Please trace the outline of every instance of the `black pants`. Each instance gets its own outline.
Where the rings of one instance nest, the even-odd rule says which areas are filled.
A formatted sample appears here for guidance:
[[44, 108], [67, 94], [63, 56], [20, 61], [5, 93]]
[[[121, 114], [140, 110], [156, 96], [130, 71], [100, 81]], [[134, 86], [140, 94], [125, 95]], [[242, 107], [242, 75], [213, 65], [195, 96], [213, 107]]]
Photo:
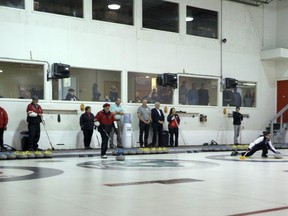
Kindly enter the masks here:
[[38, 148], [38, 142], [40, 138], [40, 123], [32, 124], [33, 123], [28, 123], [28, 129], [29, 133], [28, 142], [28, 150], [33, 151], [33, 150], [37, 150]]
[[163, 126], [162, 124], [160, 125], [153, 125], [153, 135], [152, 142], [153, 146], [156, 146], [156, 140], [158, 136], [158, 147], [163, 147]]
[[83, 130], [84, 140], [84, 144], [85, 148], [90, 147], [91, 139], [93, 134], [93, 130]]
[[169, 128], [170, 140], [170, 145], [172, 148], [173, 144], [173, 135], [175, 135], [175, 147], [178, 147], [178, 143], [179, 129], [177, 128]]
[[0, 145], [1, 151], [3, 147], [4, 149], [4, 141], [3, 136], [4, 132], [4, 128], [0, 128]]
[[139, 138], [140, 147], [143, 147], [143, 132], [144, 134], [144, 146], [146, 147], [148, 146], [148, 142], [149, 134], [150, 124], [145, 124], [144, 122], [140, 121], [139, 124], [140, 131]]
[[248, 157], [248, 156], [252, 156], [256, 151], [262, 150], [262, 156], [265, 155], [267, 155], [268, 151], [268, 148], [266, 144], [264, 143], [260, 143], [262, 144], [258, 144], [252, 147], [252, 149], [251, 149], [246, 152], [242, 153], [242, 155], [244, 155]]
[[106, 155], [107, 149], [108, 149], [108, 145], [109, 137], [108, 137], [111, 132], [111, 130], [109, 131], [99, 130], [101, 131], [97, 130], [100, 132], [102, 141], [101, 148], [101, 156]]

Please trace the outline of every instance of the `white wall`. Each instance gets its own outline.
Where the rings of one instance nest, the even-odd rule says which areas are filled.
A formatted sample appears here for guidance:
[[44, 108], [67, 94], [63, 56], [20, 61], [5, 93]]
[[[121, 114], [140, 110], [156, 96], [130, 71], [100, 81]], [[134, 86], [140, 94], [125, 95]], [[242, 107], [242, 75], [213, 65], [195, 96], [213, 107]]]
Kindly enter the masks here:
[[[34, 60], [43, 60], [51, 63], [60, 62], [69, 64], [73, 67], [102, 69], [122, 71], [122, 87], [127, 83], [127, 71], [155, 73], [173, 72], [191, 74], [219, 76], [221, 71], [220, 40], [197, 37], [185, 34], [185, 4], [219, 11], [220, 18], [221, 0], [177, 0], [173, 2], [180, 2], [181, 15], [180, 34], [141, 28], [141, 11], [139, 7], [142, 1], [135, 1], [136, 13], [135, 26], [128, 26], [91, 20], [91, 1], [84, 1], [85, 15], [84, 19], [41, 13], [32, 11], [32, 0], [26, 0], [27, 10], [20, 10], [0, 7], [1, 42], [0, 57], [25, 59], [30, 60], [30, 50]], [[251, 115], [249, 119], [244, 118], [244, 129], [242, 133], [241, 141], [247, 143], [259, 135], [259, 131], [264, 130], [269, 120], [275, 113], [275, 66], [270, 63], [260, 61], [260, 52], [264, 44], [271, 47], [275, 42], [274, 32], [276, 32], [276, 26], [271, 24], [275, 19], [276, 10], [274, 4], [265, 5], [265, 16], [263, 16], [263, 8], [245, 5], [223, 0], [223, 37], [227, 38], [227, 43], [223, 44], [223, 77], [232, 77], [240, 80], [257, 82], [257, 108], [242, 108], [240, 112]], [[182, 117], [181, 131], [186, 144], [202, 144], [213, 139], [220, 143], [233, 143], [232, 119], [223, 114], [223, 108], [220, 104], [222, 99], [219, 91], [219, 107], [211, 107], [171, 105], [167, 108], [175, 106], [180, 110], [196, 113], [202, 113], [208, 116], [208, 123], [199, 123], [199, 117]], [[79, 110], [77, 115], [61, 115], [62, 121], [58, 123], [56, 114], [50, 114], [46, 116], [47, 128], [52, 137], [52, 143], [65, 143], [64, 148], [74, 148], [78, 142], [79, 130], [78, 123], [81, 112]], [[19, 131], [24, 130], [26, 126], [24, 121], [26, 117], [25, 110], [29, 101], [24, 100], [0, 99], [0, 105], [6, 108], [10, 117], [8, 130], [5, 134], [5, 143], [17, 146]], [[51, 100], [52, 85], [50, 81], [45, 81], [45, 100], [40, 101], [43, 108], [64, 109], [79, 109], [80, 102], [56, 102]], [[123, 104], [127, 112], [132, 112], [134, 136], [137, 139], [138, 129], [136, 111], [139, 104]], [[85, 102], [85, 105], [90, 105], [94, 114], [101, 109], [101, 103]], [[41, 146], [50, 146], [42, 129]], [[127, 101], [127, 91], [122, 88], [122, 95], [123, 101]], [[227, 111], [231, 113], [235, 109], [231, 107]], [[273, 20], [269, 24], [266, 20]], [[173, 95], [178, 96], [178, 91]], [[269, 30], [265, 29], [266, 25]]]

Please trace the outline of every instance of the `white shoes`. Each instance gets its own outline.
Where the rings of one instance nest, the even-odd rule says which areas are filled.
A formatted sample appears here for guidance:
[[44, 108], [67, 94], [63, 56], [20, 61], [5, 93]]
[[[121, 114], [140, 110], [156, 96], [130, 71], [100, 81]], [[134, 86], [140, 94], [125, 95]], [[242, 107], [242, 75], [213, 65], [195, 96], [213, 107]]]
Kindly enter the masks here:
[[102, 155], [101, 158], [103, 159], [107, 159], [107, 155]]

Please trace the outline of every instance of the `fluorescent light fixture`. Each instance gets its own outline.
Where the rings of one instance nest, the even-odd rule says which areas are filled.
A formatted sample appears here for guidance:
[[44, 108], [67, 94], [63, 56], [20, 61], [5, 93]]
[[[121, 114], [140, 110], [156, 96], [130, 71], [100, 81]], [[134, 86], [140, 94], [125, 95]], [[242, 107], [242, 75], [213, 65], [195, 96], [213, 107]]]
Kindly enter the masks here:
[[2, 73], [4, 71], [0, 69], [0, 73]]
[[151, 77], [149, 76], [145, 76], [146, 79], [147, 77], [147, 79]]
[[110, 4], [109, 3], [108, 8], [112, 10], [116, 10], [120, 9], [121, 6], [118, 4]]
[[188, 16], [187, 18], [186, 16], [186, 21], [189, 22], [193, 21], [195, 19], [192, 17]]
[[241, 83], [242, 85], [247, 86], [256, 86], [256, 83]]

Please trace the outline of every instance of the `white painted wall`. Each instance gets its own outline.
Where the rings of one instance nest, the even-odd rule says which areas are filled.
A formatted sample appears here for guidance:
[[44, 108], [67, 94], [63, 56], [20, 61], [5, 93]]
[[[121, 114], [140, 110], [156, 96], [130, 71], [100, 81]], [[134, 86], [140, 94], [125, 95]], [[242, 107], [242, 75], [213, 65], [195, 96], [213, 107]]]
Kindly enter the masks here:
[[[220, 76], [220, 40], [196, 37], [185, 34], [185, 4], [219, 11], [220, 18], [221, 0], [173, 0], [180, 3], [180, 17], [181, 21], [179, 34], [141, 28], [141, 1], [135, 1], [136, 14], [135, 26], [128, 26], [91, 20], [91, 2], [84, 0], [85, 18], [81, 19], [37, 12], [32, 11], [32, 0], [26, 0], [27, 10], [22, 10], [0, 7], [0, 22], [1, 30], [0, 39], [1, 43], [0, 58], [30, 59], [30, 51], [32, 55], [32, 59], [52, 62], [60, 62], [69, 64], [73, 67], [118, 70], [122, 71], [121, 78], [122, 86], [126, 86], [127, 71], [154, 73], [174, 72], [181, 73], [184, 69], [186, 74], [194, 74]], [[249, 119], [244, 118], [244, 129], [241, 134], [241, 141], [246, 144], [256, 138], [260, 131], [265, 129], [268, 121], [275, 113], [275, 94], [276, 68], [274, 63], [260, 61], [260, 52], [263, 47], [273, 47], [276, 42], [276, 3], [271, 3], [264, 8], [245, 5], [223, 0], [223, 37], [227, 38], [227, 43], [223, 44], [223, 77], [231, 77], [241, 80], [257, 82], [257, 108], [242, 108], [240, 112], [251, 115]], [[223, 108], [220, 104], [216, 107], [194, 107], [175, 105], [177, 109], [189, 112], [202, 113], [208, 116], [208, 121], [204, 123], [199, 123], [199, 117], [182, 117], [181, 130], [184, 141], [180, 138], [180, 144], [196, 145], [215, 140], [220, 143], [233, 143], [233, 132], [232, 119], [223, 114]], [[60, 148], [75, 148], [81, 141], [78, 124], [81, 112], [79, 108], [81, 102], [52, 101], [52, 86], [50, 81], [45, 81], [45, 100], [39, 102], [43, 108], [64, 109], [78, 109], [78, 115], [71, 115], [63, 114], [61, 123], [57, 123], [57, 115], [53, 114], [46, 115], [46, 126], [53, 144], [64, 143]], [[20, 145], [19, 132], [26, 129], [25, 110], [29, 100], [0, 99], [0, 105], [7, 109], [10, 119], [8, 130], [5, 134], [5, 143], [18, 147]], [[124, 104], [125, 111], [132, 113], [132, 126], [136, 143], [138, 135], [138, 127], [136, 115], [136, 110], [140, 104]], [[85, 105], [90, 105], [94, 114], [101, 109], [101, 103], [85, 102]], [[43, 148], [48, 147], [49, 143], [43, 129], [40, 144]], [[121, 89], [123, 101], [127, 101], [127, 89]], [[231, 113], [234, 108], [230, 107], [227, 111]], [[219, 102], [223, 100], [219, 91]], [[178, 97], [178, 90], [173, 94]]]

